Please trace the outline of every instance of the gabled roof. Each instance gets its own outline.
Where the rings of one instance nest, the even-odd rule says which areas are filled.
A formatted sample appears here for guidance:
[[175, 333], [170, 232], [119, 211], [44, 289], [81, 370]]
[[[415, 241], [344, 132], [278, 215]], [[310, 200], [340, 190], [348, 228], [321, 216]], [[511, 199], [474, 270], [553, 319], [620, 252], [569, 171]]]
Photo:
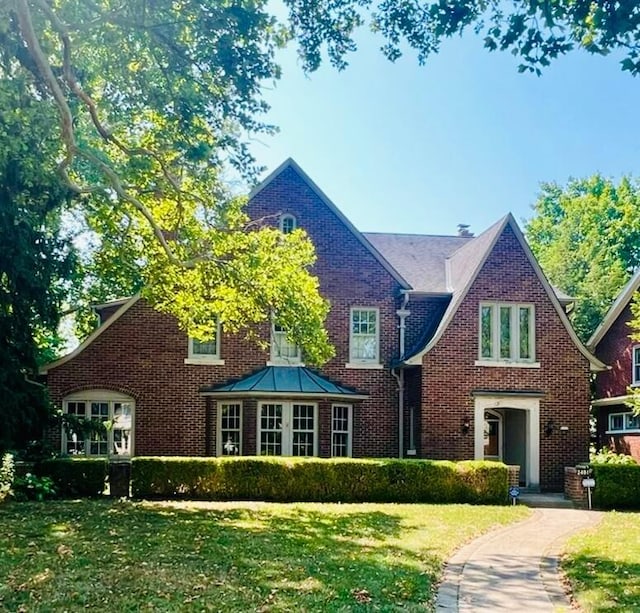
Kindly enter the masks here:
[[406, 234], [372, 233], [363, 234], [409, 283], [414, 291], [432, 294], [440, 294], [449, 293], [445, 270], [445, 260], [462, 246], [473, 239], [469, 237]]
[[424, 347], [413, 355], [405, 358], [404, 365], [421, 365], [422, 356], [435, 346], [449, 325], [499, 238], [508, 226], [510, 227], [523, 250], [574, 344], [590, 363], [592, 370], [603, 370], [607, 367], [590, 353], [577, 337], [557, 297], [532, 253], [513, 216], [508, 214], [476, 238], [466, 243], [447, 260], [447, 278], [453, 296], [434, 334]]
[[269, 366], [237, 380], [233, 380], [223, 384], [200, 388], [200, 394], [217, 398], [258, 397], [292, 397], [315, 398], [330, 398], [344, 400], [363, 400], [370, 396], [358, 392], [353, 388], [347, 387], [332, 381], [305, 367], [277, 366]]
[[263, 190], [287, 169], [293, 169], [316, 195], [334, 214], [341, 222], [364, 247], [399, 284], [404, 289], [410, 289], [410, 285], [407, 281], [376, 248], [347, 218], [319, 187], [312, 180], [292, 158], [288, 158], [252, 190], [249, 195], [249, 200]]
[[68, 354], [54, 361], [44, 365], [40, 369], [40, 374], [45, 374], [52, 369], [62, 365], [74, 358], [81, 353], [97, 338], [103, 333], [121, 317], [140, 299], [140, 295], [138, 293], [125, 301], [120, 299], [113, 302], [100, 305], [103, 308], [111, 305], [115, 306], [120, 305], [117, 311], [102, 324], [97, 328], [80, 344], [72, 351]]
[[638, 269], [631, 278], [619, 294], [587, 343], [588, 347], [593, 350], [603, 338], [613, 324], [615, 322], [632, 299], [635, 292], [640, 289], [640, 269]]

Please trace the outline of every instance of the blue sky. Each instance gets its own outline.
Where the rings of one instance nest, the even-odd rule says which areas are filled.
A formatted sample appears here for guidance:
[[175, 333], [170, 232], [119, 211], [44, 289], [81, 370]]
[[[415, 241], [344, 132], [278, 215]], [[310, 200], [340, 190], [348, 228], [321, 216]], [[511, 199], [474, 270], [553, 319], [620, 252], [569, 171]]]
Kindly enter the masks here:
[[378, 48], [380, 40], [369, 34], [360, 37], [360, 49], [350, 57], [350, 66], [341, 73], [328, 65], [305, 77], [291, 48], [279, 56], [284, 73], [281, 82], [264, 93], [272, 108], [267, 119], [281, 128], [275, 137], [261, 137], [251, 148], [259, 163], [271, 170], [288, 157], [293, 157], [360, 230], [373, 231], [454, 234], [458, 223], [468, 223], [477, 234], [511, 210], [519, 222], [530, 217], [541, 181], [566, 182], [569, 177], [585, 177], [597, 172], [616, 178], [624, 174], [640, 174], [640, 80], [620, 71], [619, 58], [574, 53], [553, 63], [541, 77], [517, 73], [518, 60], [510, 54], [484, 51], [480, 38], [471, 34], [450, 40], [422, 68], [410, 52], [394, 64], [385, 60]]

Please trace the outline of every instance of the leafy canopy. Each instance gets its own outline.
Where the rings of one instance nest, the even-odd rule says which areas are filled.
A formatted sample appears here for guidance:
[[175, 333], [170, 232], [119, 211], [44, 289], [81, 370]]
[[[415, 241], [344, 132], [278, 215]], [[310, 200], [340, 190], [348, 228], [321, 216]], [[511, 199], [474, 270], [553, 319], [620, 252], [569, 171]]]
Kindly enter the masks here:
[[541, 193], [533, 207], [535, 215], [526, 225], [526, 235], [533, 251], [551, 282], [577, 299], [572, 323], [581, 339], [587, 341], [619, 292], [640, 262], [640, 183], [630, 178], [624, 178], [617, 184], [599, 175], [584, 179], [570, 180], [566, 186], [543, 184]]

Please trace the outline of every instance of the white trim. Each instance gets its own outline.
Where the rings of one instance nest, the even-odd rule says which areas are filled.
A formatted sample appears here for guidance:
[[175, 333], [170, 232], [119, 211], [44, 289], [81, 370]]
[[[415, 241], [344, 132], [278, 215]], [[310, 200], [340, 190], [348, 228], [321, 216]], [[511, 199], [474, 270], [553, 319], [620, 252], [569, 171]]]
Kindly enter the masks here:
[[506, 361], [476, 360], [474, 363], [475, 366], [488, 367], [499, 367], [522, 368], [541, 368], [541, 362], [522, 362]]
[[410, 289], [411, 286], [400, 274], [364, 236], [355, 227], [344, 215], [339, 209], [312, 180], [292, 158], [288, 158], [262, 181], [255, 187], [251, 191], [248, 198], [250, 200], [263, 190], [281, 174], [288, 168], [292, 168], [319, 198], [336, 216], [363, 246], [378, 262], [398, 283], [404, 289]]
[[540, 398], [521, 396], [503, 396], [498, 394], [494, 396], [474, 396], [474, 459], [479, 460], [484, 460], [484, 417], [485, 411], [493, 409], [520, 409], [526, 411], [526, 465], [527, 469], [526, 482], [527, 486], [534, 488], [539, 487], [540, 469]]
[[613, 324], [618, 318], [631, 300], [634, 294], [640, 287], [640, 268], [632, 276], [616, 298], [603, 319], [590, 338], [587, 342], [587, 346], [592, 350], [598, 345]]
[[243, 417], [244, 409], [242, 401], [237, 401], [233, 402], [218, 402], [216, 409], [217, 414], [216, 421], [216, 456], [221, 457], [223, 456], [223, 452], [224, 444], [221, 433], [222, 429], [222, 407], [228, 405], [239, 406], [239, 445], [238, 456], [242, 455], [243, 445]]
[[[351, 306], [349, 314], [349, 363], [351, 366], [344, 365], [348, 368], [358, 368], [362, 365], [372, 365], [375, 367], [382, 367], [380, 364], [380, 311], [378, 307], [366, 306]], [[353, 320], [354, 312], [375, 312], [375, 356], [372, 358], [354, 358], [353, 353], [353, 341], [354, 337], [353, 328]], [[357, 334], [356, 336], [371, 336], [369, 335]]]
[[110, 317], [101, 325], [92, 332], [84, 341], [68, 354], [54, 361], [42, 366], [39, 370], [40, 374], [47, 374], [49, 370], [62, 365], [79, 355], [83, 351], [97, 338], [103, 333], [120, 318], [140, 299], [140, 295], [136, 294], [126, 302]]
[[625, 404], [627, 400], [629, 400], [631, 396], [627, 395], [622, 395], [624, 396], [610, 397], [593, 400], [591, 404], [596, 407], [603, 406], [609, 406], [621, 404]]
[[333, 452], [333, 437], [335, 432], [344, 433], [344, 431], [335, 431], [333, 427], [334, 413], [334, 409], [337, 407], [346, 407], [348, 412], [347, 415], [347, 457], [352, 457], [353, 422], [353, 405], [348, 403], [332, 403], [331, 408], [331, 428], [330, 451], [330, 457], [344, 457], [346, 456], [335, 456]]
[[[257, 402], [256, 421], [256, 454], [261, 456], [261, 427], [262, 409], [264, 405], [280, 405], [282, 408], [282, 421], [280, 430], [281, 434], [281, 448], [282, 452], [280, 457], [292, 457], [293, 445], [293, 405], [309, 406], [313, 406], [313, 452], [312, 456], [294, 456], [297, 457], [318, 457], [319, 440], [319, 415], [318, 404], [314, 402], [309, 402], [302, 399], [287, 400], [289, 401], [281, 400], [277, 402], [273, 402], [266, 400]], [[304, 430], [299, 430], [302, 432], [308, 432]], [[276, 430], [268, 430], [271, 432]]]
[[481, 258], [464, 286], [456, 296], [455, 292], [452, 300], [434, 335], [425, 347], [403, 363], [407, 365], [421, 365], [423, 356], [435, 346], [442, 336], [471, 288], [479, 273], [506, 227], [510, 226], [542, 285], [547, 295], [575, 346], [589, 362], [592, 371], [600, 371], [607, 370], [607, 366], [589, 352], [579, 339], [573, 329], [563, 308], [540, 267], [517, 224], [512, 214], [508, 213], [499, 223], [496, 228], [489, 228], [486, 232], [493, 229], [495, 233], [490, 244]]
[[189, 365], [224, 365], [226, 360], [212, 356], [203, 355], [200, 357], [196, 357], [196, 356], [184, 359], [184, 364]]
[[347, 369], [378, 370], [384, 369], [384, 364], [378, 363], [356, 362], [347, 362], [344, 367]]
[[[610, 413], [607, 417], [607, 429], [606, 434], [617, 434], [638, 433], [640, 432], [640, 428], [626, 428], [627, 420], [627, 416], [636, 417], [633, 411], [622, 411], [620, 412]], [[611, 429], [611, 423], [612, 417], [617, 416], [623, 416], [623, 429]]]
[[[113, 421], [114, 403], [129, 404], [131, 408], [131, 426], [129, 430], [129, 454], [118, 454], [112, 453], [114, 428], [107, 430], [107, 454], [90, 454], [90, 439], [85, 439], [83, 457], [102, 457], [128, 459], [135, 455], [135, 432], [136, 404], [134, 399], [127, 394], [107, 389], [92, 389], [72, 393], [63, 398], [62, 405], [63, 414], [68, 412], [68, 403], [85, 402], [85, 420], [90, 413], [90, 403], [95, 402], [103, 402], [108, 404], [108, 419]], [[67, 433], [62, 425], [61, 446], [61, 454], [67, 457]]]

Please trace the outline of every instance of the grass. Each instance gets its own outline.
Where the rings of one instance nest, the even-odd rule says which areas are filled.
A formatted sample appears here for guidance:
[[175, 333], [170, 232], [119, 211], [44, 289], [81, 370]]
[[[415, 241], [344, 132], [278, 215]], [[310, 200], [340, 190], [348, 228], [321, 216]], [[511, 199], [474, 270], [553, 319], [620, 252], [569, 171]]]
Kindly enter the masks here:
[[575, 536], [568, 542], [562, 562], [562, 568], [571, 584], [575, 599], [586, 612], [601, 613], [613, 611], [640, 611], [640, 513], [624, 513], [610, 512], [605, 515], [601, 523], [592, 530]]
[[364, 611], [421, 610], [432, 607], [435, 588], [444, 560], [461, 544], [496, 526], [525, 518], [529, 512], [525, 507], [488, 507], [456, 505], [208, 503], [171, 503], [84, 501], [13, 503], [0, 506], [0, 609], [15, 611], [70, 611], [92, 609], [119, 611]]

